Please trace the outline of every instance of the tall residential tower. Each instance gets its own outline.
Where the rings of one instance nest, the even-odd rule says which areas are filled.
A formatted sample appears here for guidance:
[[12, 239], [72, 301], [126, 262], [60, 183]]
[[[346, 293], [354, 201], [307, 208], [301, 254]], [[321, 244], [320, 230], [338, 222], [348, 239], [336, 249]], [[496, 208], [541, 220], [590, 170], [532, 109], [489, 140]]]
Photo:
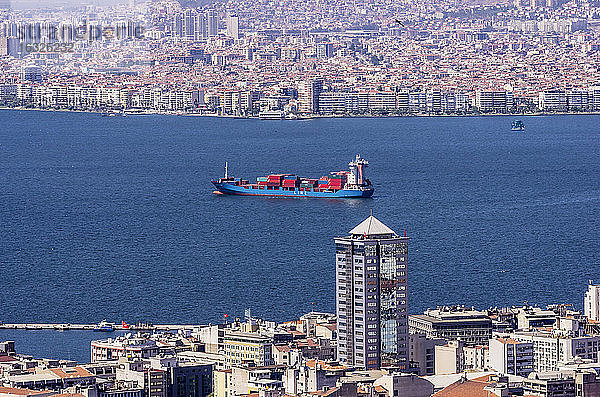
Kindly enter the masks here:
[[349, 236], [335, 238], [336, 250], [336, 310], [338, 321], [338, 358], [341, 363], [363, 369], [373, 369], [385, 366], [395, 366], [403, 370], [408, 369], [407, 275], [407, 237], [401, 237], [372, 215], [349, 232]]

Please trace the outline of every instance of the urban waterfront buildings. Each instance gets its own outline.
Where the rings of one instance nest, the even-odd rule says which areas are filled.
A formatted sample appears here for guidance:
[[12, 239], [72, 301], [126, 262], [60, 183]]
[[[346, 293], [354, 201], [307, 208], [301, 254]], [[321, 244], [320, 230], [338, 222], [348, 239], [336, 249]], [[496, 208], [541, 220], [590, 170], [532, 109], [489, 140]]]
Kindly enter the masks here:
[[[168, 112], [267, 118], [360, 115], [398, 115], [557, 112], [600, 112], [599, 67], [598, 3], [589, 0], [545, 1], [532, 6], [528, 0], [498, 4], [457, 3], [449, 0], [426, 4], [416, 1], [397, 2], [382, 0], [370, 5], [348, 0], [335, 2], [285, 0], [280, 2], [234, 0], [204, 5], [192, 1], [156, 0], [124, 5], [38, 10], [0, 12], [0, 104], [4, 106], [97, 111]], [[120, 100], [96, 100], [91, 89], [120, 91]], [[21, 75], [22, 68], [34, 65], [42, 71], [34, 77]], [[39, 44], [64, 44], [63, 49], [48, 51]], [[240, 97], [254, 97], [250, 105]]]
[[364, 369], [374, 369], [386, 366], [398, 367], [402, 370], [409, 370], [407, 308], [407, 291], [408, 237], [400, 236], [372, 215], [349, 232], [349, 236], [335, 238], [336, 250], [336, 310], [338, 321], [338, 358], [342, 364]]
[[[72, 397], [244, 397], [252, 396], [291, 397], [337, 396], [342, 397], [428, 397], [435, 396], [500, 397], [528, 396], [597, 397], [600, 393], [600, 332], [588, 325], [597, 323], [571, 309], [571, 305], [551, 305], [544, 309], [526, 306], [479, 311], [462, 306], [447, 306], [428, 313], [431, 318], [443, 317], [445, 322], [436, 324], [435, 330], [447, 327], [448, 340], [427, 337], [422, 322], [418, 326], [422, 332], [408, 334], [408, 364], [402, 358], [403, 338], [407, 325], [401, 293], [405, 292], [407, 264], [407, 237], [399, 236], [374, 217], [369, 217], [346, 236], [336, 238], [336, 301], [337, 315], [312, 312], [291, 321], [277, 323], [254, 318], [247, 311], [245, 319], [205, 326], [194, 326], [174, 332], [128, 334], [91, 343], [94, 362], [80, 365], [72, 361], [40, 359], [18, 354], [14, 341], [0, 342], [0, 396], [12, 397], [26, 395]], [[379, 368], [370, 368], [358, 353], [380, 352]], [[493, 333], [488, 341], [478, 344], [482, 332], [488, 333], [488, 322], [481, 319], [492, 321]], [[352, 289], [351, 304], [346, 303], [348, 287]], [[354, 347], [350, 354], [347, 347], [350, 343]], [[353, 322], [346, 320], [351, 312]]]

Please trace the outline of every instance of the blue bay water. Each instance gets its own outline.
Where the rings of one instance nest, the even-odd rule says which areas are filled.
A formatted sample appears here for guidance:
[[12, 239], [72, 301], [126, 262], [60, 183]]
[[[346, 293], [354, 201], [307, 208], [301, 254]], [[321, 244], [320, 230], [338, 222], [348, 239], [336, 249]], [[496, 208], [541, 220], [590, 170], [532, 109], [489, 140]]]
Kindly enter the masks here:
[[[163, 116], [102, 117], [92, 114], [0, 110], [0, 322], [97, 322], [103, 319], [163, 323], [205, 323], [221, 321], [225, 313], [239, 317], [247, 307], [257, 316], [279, 321], [291, 319], [311, 309], [334, 312], [334, 236], [343, 235], [369, 215], [370, 210], [387, 225], [410, 237], [409, 310], [413, 314], [441, 304], [464, 304], [484, 308], [491, 306], [569, 302], [580, 308], [588, 279], [597, 278], [600, 261], [600, 116], [524, 117], [525, 133], [510, 132], [511, 117], [348, 119], [327, 119], [296, 121], [269, 121]], [[372, 200], [275, 199], [213, 196], [210, 178], [221, 176], [226, 159], [233, 175], [253, 179], [271, 172], [290, 172], [317, 177], [345, 167], [357, 152], [369, 159], [368, 176], [377, 188]], [[88, 350], [90, 334], [74, 337]], [[65, 352], [47, 347], [46, 356]], [[0, 330], [0, 339], [16, 335]], [[89, 350], [72, 355], [89, 357]], [[66, 332], [55, 338], [69, 338]]]

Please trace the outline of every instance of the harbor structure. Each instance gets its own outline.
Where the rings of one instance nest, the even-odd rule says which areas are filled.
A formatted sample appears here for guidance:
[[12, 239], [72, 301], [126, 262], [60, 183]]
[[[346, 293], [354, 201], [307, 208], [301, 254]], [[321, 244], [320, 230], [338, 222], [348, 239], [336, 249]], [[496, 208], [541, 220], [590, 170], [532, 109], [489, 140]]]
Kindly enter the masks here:
[[391, 366], [404, 370], [408, 369], [407, 276], [408, 254], [408, 237], [399, 235], [372, 215], [349, 232], [349, 236], [335, 238], [336, 250], [336, 310], [338, 321], [338, 359], [341, 364], [365, 370]]

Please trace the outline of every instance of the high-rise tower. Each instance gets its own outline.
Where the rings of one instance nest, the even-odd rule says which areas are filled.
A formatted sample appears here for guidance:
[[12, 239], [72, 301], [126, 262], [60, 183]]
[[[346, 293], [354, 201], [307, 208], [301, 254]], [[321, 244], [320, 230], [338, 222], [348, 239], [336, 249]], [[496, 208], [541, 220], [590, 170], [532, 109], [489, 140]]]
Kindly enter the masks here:
[[227, 17], [226, 22], [226, 32], [227, 36], [232, 38], [236, 40], [239, 39], [239, 18], [237, 15], [233, 14], [229, 14]]
[[319, 109], [319, 97], [323, 87], [323, 80], [319, 78], [315, 78], [317, 79], [308, 80], [300, 82], [298, 88], [299, 111], [303, 113], [318, 113]]
[[335, 238], [336, 250], [336, 310], [338, 325], [338, 358], [341, 363], [363, 369], [372, 369], [387, 366], [395, 366], [401, 369], [408, 369], [407, 273], [407, 237], [401, 237], [372, 215], [349, 232], [349, 236]]
[[219, 23], [217, 11], [210, 9], [206, 11], [207, 29], [208, 36], [211, 37], [218, 36]]

